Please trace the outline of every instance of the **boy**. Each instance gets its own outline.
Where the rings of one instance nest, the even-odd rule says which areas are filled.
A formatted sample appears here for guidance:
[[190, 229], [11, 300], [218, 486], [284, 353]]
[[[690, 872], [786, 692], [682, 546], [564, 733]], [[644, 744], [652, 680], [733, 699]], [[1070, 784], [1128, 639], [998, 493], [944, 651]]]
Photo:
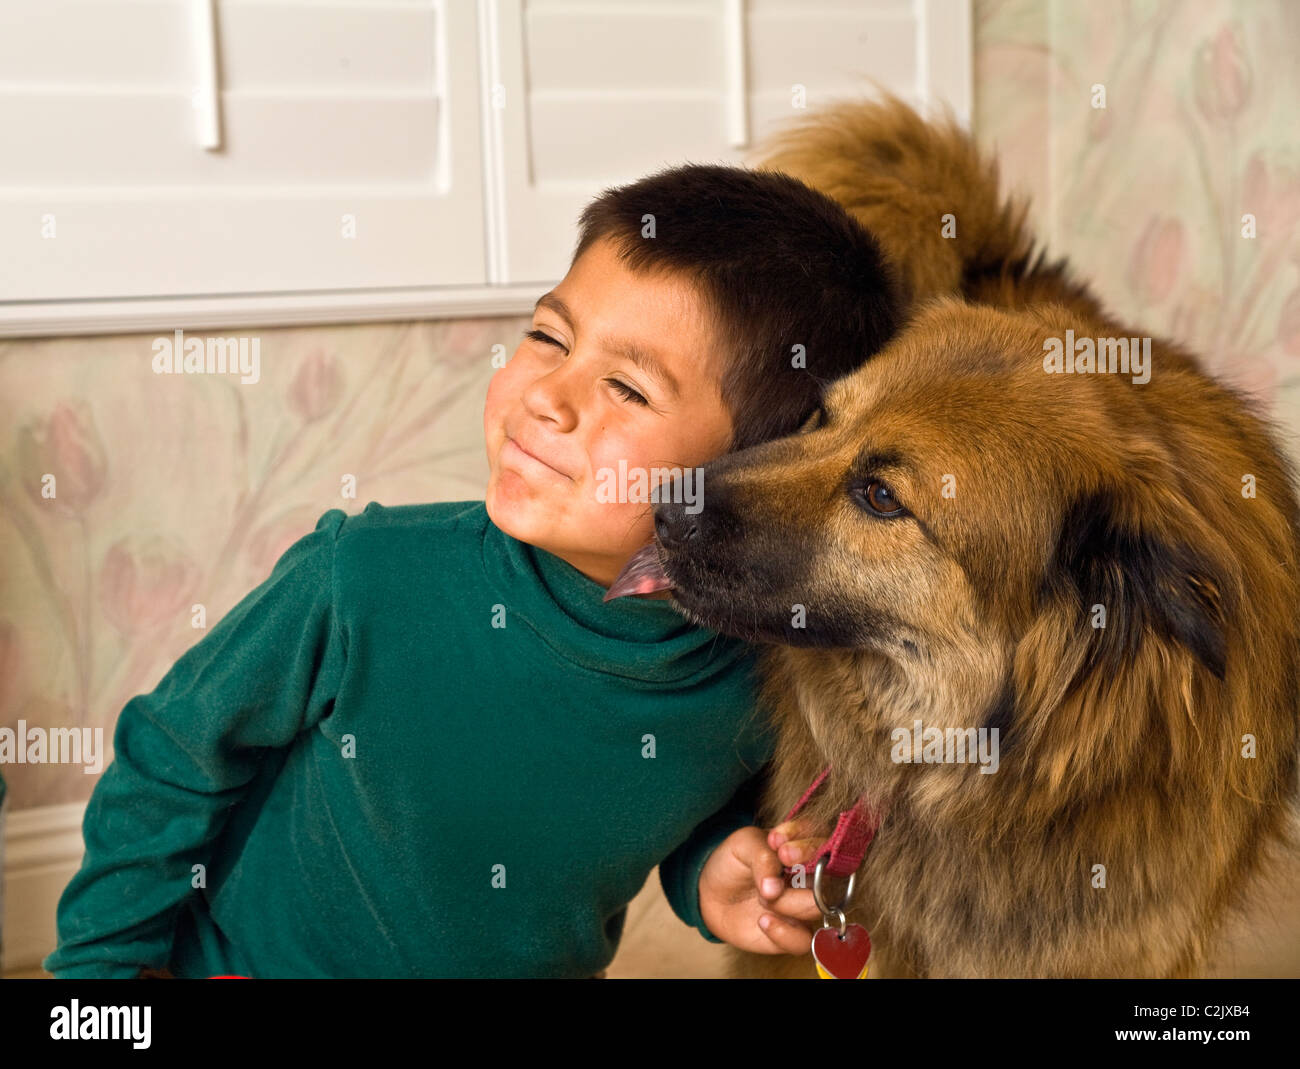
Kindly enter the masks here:
[[143, 968], [184, 976], [592, 976], [614, 957], [629, 902], [656, 863], [673, 910], [708, 939], [768, 953], [807, 953], [812, 891], [784, 888], [781, 867], [811, 857], [819, 830], [796, 823], [766, 836], [752, 825], [757, 774], [773, 747], [755, 698], [752, 649], [687, 623], [662, 595], [603, 602], [605, 587], [653, 532], [652, 504], [599, 494], [611, 469], [694, 468], [723, 453], [795, 431], [816, 405], [820, 387], [880, 347], [899, 321], [896, 288], [871, 237], [835, 203], [784, 174], [687, 165], [605, 192], [585, 210], [571, 271], [537, 303], [532, 330], [490, 384], [483, 420], [491, 474], [484, 501], [326, 512], [256, 588], [175, 664], [153, 693], [128, 702], [115, 729], [115, 758], [87, 804], [85, 862], [59, 902], [59, 947], [44, 963], [56, 976], [134, 977]]

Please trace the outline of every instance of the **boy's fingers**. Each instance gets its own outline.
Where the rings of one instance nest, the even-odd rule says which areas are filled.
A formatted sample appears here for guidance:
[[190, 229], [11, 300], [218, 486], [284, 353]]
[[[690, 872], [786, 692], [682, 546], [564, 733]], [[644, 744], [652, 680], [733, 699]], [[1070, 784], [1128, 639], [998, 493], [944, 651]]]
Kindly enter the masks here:
[[749, 868], [758, 894], [763, 898], [774, 898], [779, 895], [784, 885], [782, 864], [774, 851], [766, 845], [760, 828], [754, 827], [746, 830], [752, 835], [736, 837], [733, 847], [733, 856]]
[[[774, 850], [778, 848], [784, 843], [794, 839], [814, 838], [821, 833], [821, 829], [811, 821], [800, 819], [790, 821], [781, 823], [771, 829], [767, 837], [768, 844]], [[822, 841], [827, 837], [823, 834]]]
[[787, 889], [782, 863], [774, 852], [766, 850], [756, 856], [752, 864], [752, 869], [758, 894], [768, 905], [783, 894]]
[[762, 903], [767, 911], [779, 914], [785, 918], [811, 922], [821, 923], [822, 915], [816, 905], [812, 890], [786, 889], [777, 899]]
[[776, 853], [784, 866], [793, 866], [797, 864], [809, 864], [820, 848], [823, 840], [816, 838], [802, 838], [788, 841], [779, 847]]
[[810, 953], [812, 932], [805, 926], [772, 913], [764, 913], [762, 917], [767, 918], [766, 925], [760, 924], [760, 928], [772, 943], [777, 952], [789, 954], [803, 954]]
[[784, 872], [784, 864], [776, 852], [764, 844], [760, 834], [756, 834], [754, 840], [745, 842], [742, 859], [750, 866], [757, 892], [763, 900], [773, 900], [780, 896], [787, 888]]
[[[800, 839], [785, 843], [774, 853], [770, 851], [757, 851], [752, 863], [760, 896], [766, 899], [772, 899], [789, 885], [784, 871], [786, 867], [793, 867], [800, 864], [809, 865], [823, 842], [819, 839]], [[809, 871], [805, 876], [812, 877]]]

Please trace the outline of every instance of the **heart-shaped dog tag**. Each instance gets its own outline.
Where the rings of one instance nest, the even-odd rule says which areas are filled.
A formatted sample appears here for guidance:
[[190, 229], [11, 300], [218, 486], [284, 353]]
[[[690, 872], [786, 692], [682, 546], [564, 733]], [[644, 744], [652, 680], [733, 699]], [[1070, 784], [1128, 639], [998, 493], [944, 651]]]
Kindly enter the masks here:
[[866, 979], [867, 964], [871, 949], [871, 943], [868, 931], [859, 924], [847, 924], [842, 937], [836, 927], [822, 927], [814, 935], [812, 941], [812, 952], [819, 977], [823, 979]]

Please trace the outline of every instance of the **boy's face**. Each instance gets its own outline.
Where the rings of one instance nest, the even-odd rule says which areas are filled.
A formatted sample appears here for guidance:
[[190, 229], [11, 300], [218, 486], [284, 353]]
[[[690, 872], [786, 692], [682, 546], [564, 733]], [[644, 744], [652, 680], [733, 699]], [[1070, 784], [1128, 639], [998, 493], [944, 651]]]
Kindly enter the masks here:
[[[733, 428], [712, 367], [721, 363], [711, 317], [701, 296], [683, 279], [634, 275], [624, 266], [608, 241], [592, 244], [534, 311], [533, 328], [556, 343], [527, 337], [490, 381], [484, 413], [484, 430], [490, 471], [485, 504], [492, 522], [509, 535], [559, 556], [602, 586], [609, 586], [629, 557], [653, 537], [653, 503], [620, 492], [614, 502], [597, 498], [600, 483], [618, 489], [619, 461], [626, 462], [626, 486], [634, 487], [637, 468], [655, 485], [652, 469], [697, 467], [727, 451]], [[677, 384], [631, 358], [632, 349], [652, 357]]]

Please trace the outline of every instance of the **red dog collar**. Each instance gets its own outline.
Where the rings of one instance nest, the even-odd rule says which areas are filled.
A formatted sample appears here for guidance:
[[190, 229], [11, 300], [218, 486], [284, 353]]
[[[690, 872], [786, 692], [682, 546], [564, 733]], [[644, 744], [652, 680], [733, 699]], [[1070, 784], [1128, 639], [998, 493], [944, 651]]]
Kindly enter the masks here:
[[[841, 812], [832, 835], [805, 866], [807, 871], [812, 871], [823, 857], [829, 857], [825, 871], [831, 875], [846, 878], [857, 871], [884, 815], [883, 811], [872, 810], [864, 796], [859, 797], [853, 808]], [[832, 766], [828, 765], [783, 819], [782, 823], [792, 820], [822, 785], [831, 771]], [[796, 869], [786, 866], [785, 873], [792, 876]]]

